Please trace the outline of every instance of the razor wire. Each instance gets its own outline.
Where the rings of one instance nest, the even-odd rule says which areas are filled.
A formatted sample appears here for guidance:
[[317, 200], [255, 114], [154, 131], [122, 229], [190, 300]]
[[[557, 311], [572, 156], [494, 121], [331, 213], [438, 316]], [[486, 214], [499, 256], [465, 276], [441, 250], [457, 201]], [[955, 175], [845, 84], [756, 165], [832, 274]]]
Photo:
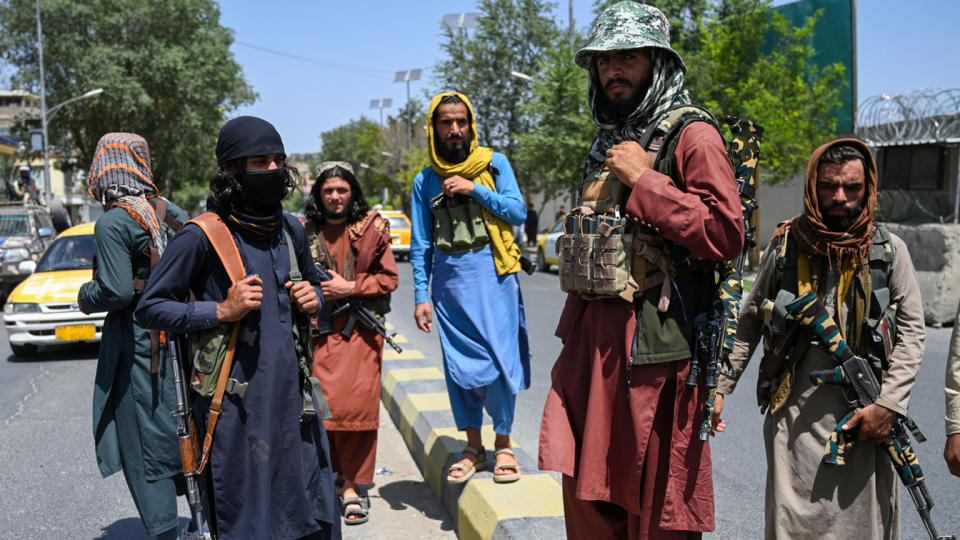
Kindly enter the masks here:
[[900, 94], [882, 94], [868, 98], [860, 105], [857, 117], [857, 134], [872, 147], [884, 146], [947, 143], [960, 142], [960, 89], [922, 89]]

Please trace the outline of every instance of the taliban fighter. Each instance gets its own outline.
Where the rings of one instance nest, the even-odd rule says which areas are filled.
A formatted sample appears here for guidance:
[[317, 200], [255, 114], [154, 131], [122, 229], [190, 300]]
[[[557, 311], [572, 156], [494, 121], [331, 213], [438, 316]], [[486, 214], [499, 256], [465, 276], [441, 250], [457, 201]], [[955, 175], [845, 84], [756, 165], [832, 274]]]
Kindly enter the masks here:
[[[103, 327], [94, 389], [93, 424], [97, 462], [103, 477], [122, 470], [144, 526], [149, 534], [160, 538], [177, 538], [179, 521], [176, 496], [185, 490], [174, 419], [170, 412], [177, 407], [170, 370], [161, 364], [157, 349], [158, 335], [134, 322], [133, 311], [151, 271], [151, 254], [162, 255], [168, 240], [188, 217], [183, 210], [159, 196], [153, 181], [149, 146], [141, 136], [131, 133], [108, 133], [99, 139], [89, 173], [89, 193], [106, 210], [95, 225], [97, 262], [92, 281], [84, 284], [78, 293], [78, 306], [84, 313], [107, 312]], [[78, 254], [86, 247], [80, 244]]]
[[[225, 377], [232, 382], [224, 396], [209, 455], [209, 486], [205, 496], [212, 505], [211, 525], [218, 538], [340, 538], [340, 526], [326, 434], [318, 415], [306, 414], [308, 410], [317, 411], [321, 396], [306, 396], [293, 331], [296, 312], [314, 314], [320, 306], [320, 280], [300, 222], [282, 211], [281, 200], [295, 189], [300, 174], [286, 163], [283, 142], [273, 125], [257, 117], [242, 116], [228, 121], [221, 129], [216, 148], [218, 167], [210, 183], [211, 193], [206, 206], [225, 224], [242, 260], [244, 278], [233, 283], [218, 252], [229, 246], [212, 244], [199, 224], [185, 226], [167, 247], [154, 272], [136, 312], [137, 320], [149, 327], [180, 334], [198, 333], [235, 322], [240, 325], [234, 363]], [[213, 399], [199, 393], [194, 396], [196, 425], [204, 436]], [[293, 283], [294, 264], [304, 280]]]
[[[779, 224], [763, 255], [753, 288], [744, 301], [730, 361], [734, 377], [720, 376], [715, 416], [722, 412], [724, 397], [733, 390], [762, 336], [765, 352], [760, 363], [757, 396], [765, 415], [763, 429], [767, 463], [765, 524], [767, 538], [834, 537], [899, 538], [899, 478], [883, 445], [852, 440], [883, 442], [890, 433], [895, 415], [906, 415], [909, 396], [924, 353], [924, 320], [919, 288], [906, 244], [874, 219], [877, 190], [877, 169], [869, 148], [857, 139], [839, 139], [820, 146], [811, 156], [805, 176], [803, 214]], [[882, 388], [876, 401], [842, 423], [850, 408], [839, 384], [815, 385], [809, 380], [812, 371], [832, 370], [838, 363], [806, 327], [796, 326], [793, 331], [778, 318], [791, 298], [812, 290], [833, 319], [842, 338], [856, 354], [869, 359]], [[824, 455], [830, 441], [844, 448], [843, 454]]]
[[[709, 445], [698, 438], [707, 391], [703, 383], [686, 384], [691, 370], [692, 321], [711, 307], [716, 289], [713, 268], [739, 255], [744, 239], [740, 202], [732, 167], [714, 119], [703, 109], [688, 105], [683, 88], [685, 64], [669, 44], [669, 26], [664, 14], [651, 6], [628, 1], [615, 4], [600, 14], [592, 41], [577, 53], [574, 61], [589, 72], [589, 102], [599, 130], [588, 153], [579, 192], [580, 206], [567, 215], [561, 246], [561, 288], [569, 292], [556, 332], [564, 345], [555, 365], [541, 425], [539, 455], [540, 468], [561, 472], [565, 519], [568, 538], [697, 538], [714, 528], [712, 472]], [[603, 273], [579, 266], [609, 267]], [[604, 249], [593, 249], [602, 240]]]
[[514, 238], [511, 228], [524, 224], [527, 212], [513, 171], [507, 157], [477, 143], [476, 117], [467, 97], [451, 91], [433, 97], [427, 117], [427, 137], [432, 165], [419, 173], [414, 181], [412, 200], [412, 234], [411, 257], [415, 286], [415, 319], [420, 330], [430, 333], [434, 326], [428, 286], [432, 277], [432, 293], [442, 347], [446, 384], [457, 429], [466, 431], [467, 443], [460, 460], [448, 469], [448, 482], [463, 483], [488, 461], [480, 436], [484, 408], [492, 418], [495, 435], [494, 482], [517, 481], [521, 471], [509, 444], [517, 392], [529, 386], [530, 368], [526, 325], [517, 273], [521, 268], [521, 251]]
[[351, 164], [344, 162], [323, 162], [317, 168], [317, 176], [306, 205], [306, 233], [313, 258], [328, 270], [333, 278], [321, 284], [325, 305], [320, 314], [314, 352], [313, 374], [320, 380], [333, 416], [325, 421], [333, 467], [343, 481], [340, 502], [345, 524], [352, 525], [368, 521], [369, 501], [358, 493], [358, 485], [373, 484], [379, 422], [382, 356], [384, 340], [376, 331], [357, 323], [345, 338], [342, 334], [353, 316], [349, 311], [332, 315], [333, 300], [350, 298], [352, 302], [359, 302], [381, 319], [389, 310], [390, 294], [398, 285], [397, 265], [390, 247], [391, 239], [389, 222], [378, 213], [369, 209]]

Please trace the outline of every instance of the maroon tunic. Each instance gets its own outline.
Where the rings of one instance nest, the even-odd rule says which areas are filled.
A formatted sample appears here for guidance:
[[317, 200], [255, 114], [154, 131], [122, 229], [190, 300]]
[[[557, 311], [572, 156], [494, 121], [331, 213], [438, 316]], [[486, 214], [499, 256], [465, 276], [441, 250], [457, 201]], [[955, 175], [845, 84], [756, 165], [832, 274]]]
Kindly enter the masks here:
[[[633, 514], [630, 537], [643, 538], [663, 530], [709, 531], [714, 528], [712, 473], [709, 446], [698, 439], [698, 429], [703, 417], [703, 388], [685, 386], [690, 360], [633, 366], [627, 398], [627, 365], [636, 322], [633, 305], [618, 299], [586, 301], [574, 294], [569, 295], [555, 334], [565, 343], [552, 372], [552, 387], [548, 396], [541, 425], [539, 453], [540, 469], [563, 472], [569, 536], [578, 537], [591, 528], [577, 519], [592, 520], [608, 513], [579, 512], [573, 500], [610, 502]], [[732, 168], [717, 130], [699, 121], [684, 129], [674, 153], [677, 175], [676, 181], [651, 169], [641, 175], [626, 205], [627, 214], [662, 231], [664, 237], [689, 249], [695, 256], [712, 259], [732, 259], [740, 253], [743, 241], [741, 209]]]
[[[347, 322], [348, 313], [340, 313], [331, 320], [332, 331], [315, 338], [313, 374], [320, 380], [333, 416], [325, 421], [334, 469], [352, 481], [363, 484], [372, 484], [377, 441], [376, 432], [379, 426], [379, 404], [381, 388], [381, 366], [383, 339], [375, 332], [358, 324], [348, 340], [340, 335]], [[342, 275], [348, 252], [353, 249], [356, 262], [356, 271], [354, 297], [375, 296], [393, 291], [398, 286], [398, 274], [395, 260], [390, 248], [389, 222], [376, 214], [350, 226], [324, 224], [316, 240], [325, 242], [327, 250], [336, 263], [336, 271]]]

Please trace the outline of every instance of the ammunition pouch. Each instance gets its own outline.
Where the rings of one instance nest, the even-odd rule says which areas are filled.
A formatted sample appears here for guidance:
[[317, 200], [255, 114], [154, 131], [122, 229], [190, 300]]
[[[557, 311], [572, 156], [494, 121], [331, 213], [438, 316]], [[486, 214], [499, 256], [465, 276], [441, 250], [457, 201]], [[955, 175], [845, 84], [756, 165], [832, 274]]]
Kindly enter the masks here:
[[464, 195], [455, 195], [451, 197], [442, 194], [432, 199], [432, 207], [434, 215], [434, 238], [438, 252], [448, 254], [458, 254], [476, 251], [490, 244], [490, 238], [487, 229], [482, 207], [472, 197]]
[[557, 242], [561, 290], [587, 297], [616, 297], [628, 292], [630, 302], [636, 285], [631, 286], [631, 276], [633, 236], [625, 218], [609, 214], [593, 214], [584, 209], [578, 209], [565, 216], [564, 233]]
[[[209, 398], [214, 395], [217, 383], [226, 355], [233, 326], [240, 323], [221, 323], [216, 327], [206, 330], [189, 334], [190, 349], [193, 369], [190, 384], [192, 390], [201, 396]], [[225, 392], [242, 398], [246, 391], [247, 383], [241, 383], [234, 379], [228, 379]], [[239, 333], [241, 341], [249, 343], [256, 339], [256, 333], [242, 326]]]

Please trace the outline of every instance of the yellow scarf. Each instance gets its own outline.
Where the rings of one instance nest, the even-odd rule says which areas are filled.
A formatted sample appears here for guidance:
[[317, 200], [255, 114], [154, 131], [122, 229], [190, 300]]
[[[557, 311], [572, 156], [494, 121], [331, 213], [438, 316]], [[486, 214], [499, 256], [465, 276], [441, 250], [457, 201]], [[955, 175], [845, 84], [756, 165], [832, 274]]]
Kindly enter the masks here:
[[[459, 93], [451, 92], [437, 95], [432, 99], [427, 117], [427, 140], [433, 170], [443, 179], [453, 176], [460, 176], [471, 180], [496, 192], [495, 180], [489, 170], [493, 152], [491, 148], [479, 146], [477, 140], [476, 118], [471, 104], [467, 97]], [[434, 144], [433, 116], [442, 98], [449, 95], [455, 95], [463, 101], [468, 109], [471, 122], [470, 154], [462, 163], [451, 164], [445, 161], [437, 154]], [[492, 250], [498, 275], [513, 274], [521, 269], [520, 262], [521, 250], [515, 241], [510, 224], [482, 208], [483, 215], [492, 246]]]

